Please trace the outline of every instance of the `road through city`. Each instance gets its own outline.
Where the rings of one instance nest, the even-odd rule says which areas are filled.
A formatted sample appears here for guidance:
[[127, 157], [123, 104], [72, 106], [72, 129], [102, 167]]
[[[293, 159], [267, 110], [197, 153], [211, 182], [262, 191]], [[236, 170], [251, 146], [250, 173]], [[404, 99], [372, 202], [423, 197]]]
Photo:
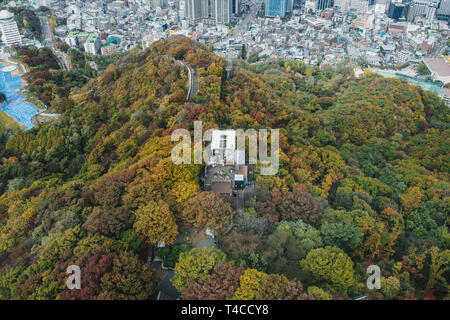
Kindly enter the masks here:
[[47, 17], [39, 17], [44, 45], [51, 49], [57, 58], [60, 65], [63, 70], [67, 71], [71, 69], [71, 65], [70, 58], [64, 53], [58, 50], [54, 44], [52, 30], [51, 32], [51, 27], [49, 21]]
[[261, 7], [264, 2], [263, 0], [257, 0], [255, 1], [250, 3], [249, 6], [249, 12], [247, 12], [244, 18], [240, 20], [233, 32], [232, 36], [239, 36], [247, 31], [247, 30], [251, 25], [256, 18], [259, 11]]

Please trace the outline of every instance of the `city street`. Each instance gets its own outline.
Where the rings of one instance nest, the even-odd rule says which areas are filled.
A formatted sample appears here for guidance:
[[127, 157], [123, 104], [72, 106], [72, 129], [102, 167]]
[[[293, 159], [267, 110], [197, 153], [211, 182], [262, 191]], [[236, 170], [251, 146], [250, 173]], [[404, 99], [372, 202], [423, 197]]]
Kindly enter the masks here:
[[250, 8], [250, 12], [247, 12], [244, 18], [240, 20], [235, 29], [232, 35], [233, 37], [240, 36], [249, 28], [256, 18], [257, 14], [261, 7], [264, 2], [263, 0], [255, 0], [257, 1], [251, 3], [249, 6]]
[[47, 17], [39, 17], [39, 18], [41, 25], [42, 34], [44, 45], [54, 50], [54, 48], [52, 34], [49, 22]]
[[46, 17], [39, 17], [39, 18], [41, 25], [42, 36], [44, 45], [51, 49], [57, 58], [59, 63], [62, 68], [62, 69], [66, 71], [71, 69], [71, 65], [70, 58], [64, 53], [57, 50], [55, 45], [54, 44], [53, 40], [53, 36], [48, 18]]

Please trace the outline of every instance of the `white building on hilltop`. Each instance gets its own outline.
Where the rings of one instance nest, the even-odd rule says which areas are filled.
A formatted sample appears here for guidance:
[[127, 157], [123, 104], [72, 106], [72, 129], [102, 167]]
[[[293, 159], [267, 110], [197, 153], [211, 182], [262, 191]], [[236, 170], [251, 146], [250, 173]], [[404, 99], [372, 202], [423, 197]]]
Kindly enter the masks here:
[[22, 40], [18, 28], [17, 24], [14, 19], [14, 14], [6, 10], [2, 10], [0, 13], [0, 30], [2, 34], [2, 40], [6, 46], [18, 45], [22, 45]]
[[214, 130], [212, 133], [211, 148], [212, 154], [211, 163], [219, 165], [233, 164], [235, 160], [236, 142], [236, 132], [233, 130]]

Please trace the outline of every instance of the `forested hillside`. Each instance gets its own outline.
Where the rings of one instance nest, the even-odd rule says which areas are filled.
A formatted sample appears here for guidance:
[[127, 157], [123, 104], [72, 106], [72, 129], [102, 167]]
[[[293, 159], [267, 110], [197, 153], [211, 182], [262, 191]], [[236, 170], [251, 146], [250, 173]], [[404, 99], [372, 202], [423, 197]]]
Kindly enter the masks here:
[[[151, 247], [163, 242], [171, 246], [172, 262], [175, 267], [174, 285], [185, 299], [347, 299], [366, 294], [372, 299], [448, 299], [449, 259], [449, 169], [450, 127], [448, 106], [437, 96], [400, 80], [383, 78], [369, 73], [357, 79], [345, 64], [334, 68], [309, 67], [298, 61], [281, 61], [263, 64], [235, 66], [230, 81], [225, 81], [224, 70], [225, 62], [203, 45], [185, 38], [174, 37], [169, 40], [158, 41], [145, 51], [133, 51], [80, 88], [68, 89], [62, 73], [54, 74], [40, 69], [29, 76], [40, 88], [29, 88], [63, 114], [59, 121], [16, 134], [8, 139], [0, 129], [0, 299], [145, 299], [153, 297], [158, 289], [157, 275], [147, 262]], [[203, 121], [203, 128], [280, 128], [280, 170], [276, 176], [260, 176], [255, 169], [255, 196], [245, 202], [245, 214], [238, 214], [221, 196], [200, 190], [200, 165], [173, 165], [171, 134], [177, 128], [193, 129], [193, 121]], [[191, 249], [183, 240], [182, 232], [192, 227], [208, 227], [218, 232], [219, 249]], [[187, 71], [172, 58], [198, 68], [200, 91], [187, 103]], [[82, 290], [66, 290], [67, 265], [80, 265], [83, 278]], [[372, 264], [381, 266], [381, 290], [366, 289], [367, 267]], [[39, 80], [39, 73], [44, 73], [50, 84]], [[234, 229], [223, 234], [232, 220]]]

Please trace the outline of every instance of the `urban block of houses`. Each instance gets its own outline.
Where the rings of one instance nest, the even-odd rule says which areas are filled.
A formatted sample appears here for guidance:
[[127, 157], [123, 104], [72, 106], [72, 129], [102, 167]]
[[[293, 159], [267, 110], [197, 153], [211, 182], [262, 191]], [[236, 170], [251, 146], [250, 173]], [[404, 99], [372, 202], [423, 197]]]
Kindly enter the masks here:
[[94, 55], [100, 53], [101, 45], [101, 40], [97, 32], [89, 32], [71, 31], [64, 40], [70, 47], [79, 47], [83, 46], [86, 52]]

